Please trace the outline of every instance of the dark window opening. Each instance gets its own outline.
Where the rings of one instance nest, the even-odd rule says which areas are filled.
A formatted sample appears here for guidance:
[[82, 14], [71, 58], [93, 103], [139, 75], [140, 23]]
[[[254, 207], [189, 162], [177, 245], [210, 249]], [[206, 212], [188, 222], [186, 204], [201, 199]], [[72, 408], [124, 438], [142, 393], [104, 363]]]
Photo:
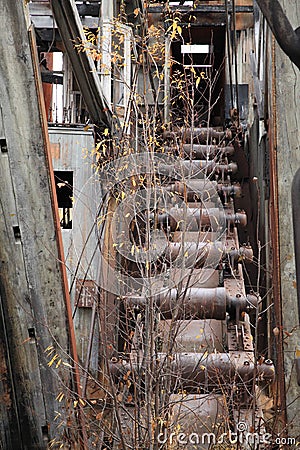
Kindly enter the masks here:
[[28, 334], [30, 338], [35, 339], [35, 329], [33, 328], [28, 328]]
[[65, 229], [72, 229], [72, 219], [73, 197], [73, 171], [54, 171], [57, 198], [60, 221], [61, 227]]
[[8, 152], [6, 140], [5, 138], [0, 138], [0, 143], [1, 151], [2, 153], [6, 153]]
[[35, 343], [36, 341], [35, 329], [33, 328], [28, 328], [28, 334], [30, 341], [30, 343]]
[[19, 226], [13, 226], [14, 237], [15, 237], [16, 242], [20, 242], [21, 240], [21, 234]]
[[45, 442], [49, 442], [49, 426], [47, 425], [43, 425], [41, 428], [43, 439]]

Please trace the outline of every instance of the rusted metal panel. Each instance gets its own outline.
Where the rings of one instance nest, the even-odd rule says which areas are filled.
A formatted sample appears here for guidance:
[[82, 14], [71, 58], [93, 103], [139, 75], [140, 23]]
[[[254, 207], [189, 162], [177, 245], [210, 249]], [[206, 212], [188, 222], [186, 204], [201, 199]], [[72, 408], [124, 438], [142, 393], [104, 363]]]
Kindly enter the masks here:
[[72, 221], [72, 229], [68, 230], [62, 230], [63, 240], [66, 256], [66, 262], [68, 269], [69, 282], [72, 287], [76, 278], [83, 279], [85, 278], [96, 280], [99, 275], [99, 255], [92, 256], [97, 246], [97, 239], [95, 231], [95, 214], [101, 195], [100, 183], [96, 180], [93, 170], [93, 161], [91, 156], [94, 146], [93, 131], [84, 131], [83, 128], [69, 128], [51, 127], [49, 130], [49, 136], [51, 144], [52, 162], [54, 171], [64, 172], [65, 171], [71, 171], [73, 175]]
[[[54, 170], [63, 174], [64, 171], [72, 172], [73, 178], [72, 219], [72, 229], [62, 229], [63, 242], [66, 258], [66, 264], [73, 311], [77, 346], [80, 350], [80, 355], [82, 362], [86, 362], [91, 324], [91, 313], [89, 305], [92, 306], [91, 301], [86, 298], [84, 289], [78, 289], [78, 280], [94, 280], [95, 298], [99, 298], [100, 255], [98, 251], [97, 222], [95, 215], [102, 195], [100, 185], [94, 174], [92, 154], [94, 146], [93, 130], [84, 131], [83, 127], [50, 127], [49, 131], [52, 153], [52, 162]], [[94, 372], [98, 366], [98, 352], [93, 350], [91, 354], [90, 367]], [[95, 333], [93, 340], [93, 349], [98, 349], [97, 337]]]

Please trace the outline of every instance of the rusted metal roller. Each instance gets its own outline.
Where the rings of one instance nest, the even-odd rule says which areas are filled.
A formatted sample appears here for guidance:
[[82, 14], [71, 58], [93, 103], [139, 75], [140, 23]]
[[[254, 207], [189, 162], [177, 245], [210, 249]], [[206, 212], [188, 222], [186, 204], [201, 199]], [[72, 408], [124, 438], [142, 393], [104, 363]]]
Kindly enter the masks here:
[[232, 317], [236, 316], [237, 321], [241, 312], [248, 312], [252, 310], [257, 308], [260, 299], [259, 295], [249, 294], [245, 296], [237, 292], [235, 295], [229, 295], [227, 292], [226, 297], [226, 310], [229, 314]]
[[182, 261], [184, 267], [187, 268], [193, 267], [194, 268], [208, 267], [213, 265], [215, 267], [221, 259], [225, 251], [225, 247], [223, 243], [218, 241], [214, 242], [191, 242], [185, 241], [184, 244], [177, 242], [170, 242], [164, 253], [163, 258], [170, 263], [176, 261]]
[[226, 255], [232, 260], [237, 261], [241, 259], [244, 260], [249, 261], [253, 261], [253, 250], [251, 246], [249, 245], [244, 245], [237, 248], [226, 249]]
[[182, 389], [189, 391], [196, 389], [203, 384], [207, 387], [216, 388], [224, 387], [224, 383], [235, 383], [235, 387], [241, 388], [244, 383], [252, 381], [254, 377], [262, 379], [267, 383], [273, 382], [274, 378], [274, 366], [272, 362], [267, 360], [267, 364], [258, 365], [256, 370], [252, 355], [245, 352], [237, 352], [235, 353], [204, 354], [202, 353], [180, 353], [176, 354], [171, 364], [170, 371], [171, 372], [173, 389], [177, 390]]
[[241, 210], [234, 213], [227, 212], [226, 215], [227, 224], [233, 226], [237, 224], [238, 224], [244, 227], [247, 225], [247, 217], [245, 211]]
[[[227, 156], [233, 155], [235, 150], [232, 145], [222, 146], [224, 145], [213, 145], [191, 144], [184, 144], [180, 152], [180, 156], [185, 158], [200, 159], [207, 159], [205, 158], [211, 159], [216, 157]], [[165, 153], [176, 154], [177, 150], [174, 148], [165, 145], [164, 149]]]
[[232, 138], [232, 134], [230, 130], [221, 131], [217, 131], [213, 128], [206, 128], [188, 128], [183, 132], [182, 137], [183, 141], [187, 143], [193, 142], [201, 144], [210, 143], [219, 143], [226, 139], [229, 140]]
[[[275, 372], [272, 360], [267, 360], [260, 364], [255, 365], [253, 358], [253, 353], [241, 352], [219, 353], [192, 353], [158, 354], [156, 359], [153, 358], [153, 363], [160, 371], [162, 378], [170, 377], [170, 387], [173, 392], [184, 390], [188, 392], [196, 392], [204, 388], [208, 391], [225, 389], [226, 384], [228, 389], [233, 389], [233, 384], [236, 394], [238, 389], [248, 389], [254, 378], [269, 384], [274, 381]], [[122, 380], [125, 374], [128, 380], [141, 382], [145, 374], [145, 370], [134, 362], [130, 363], [126, 362], [114, 361], [110, 363], [110, 373], [116, 383]]]
[[171, 262], [175, 261], [179, 256], [185, 261], [185, 267], [190, 267], [192, 264], [194, 268], [203, 267], [204, 264], [208, 264], [208, 256], [210, 261], [219, 261], [223, 258], [228, 257], [232, 263], [236, 263], [241, 259], [249, 261], [253, 261], [253, 249], [249, 246], [242, 246], [238, 248], [226, 248], [224, 243], [218, 241], [212, 242], [193, 242], [185, 241], [184, 244], [177, 242], [170, 242], [164, 254], [164, 259]]
[[190, 180], [186, 183], [179, 181], [177, 181], [166, 188], [169, 191], [186, 198], [187, 202], [195, 202], [200, 200], [204, 202], [211, 201], [220, 202], [219, 193], [225, 194], [231, 196], [240, 195], [241, 191], [240, 185], [236, 184], [225, 184], [207, 180], [197, 179], [198, 180], [192, 179], [194, 180]]
[[219, 176], [223, 175], [230, 173], [237, 173], [237, 164], [233, 162], [229, 163], [225, 163], [217, 162], [213, 160], [180, 160], [174, 164], [170, 164], [160, 163], [157, 167], [158, 172], [160, 175], [164, 175], [174, 179], [179, 179], [183, 177], [187, 178], [198, 178], [203, 179], [209, 174], [213, 173]]
[[[240, 294], [233, 296], [228, 295], [224, 287], [219, 287], [215, 288], [188, 288], [181, 291], [177, 289], [171, 289], [164, 293], [161, 293], [151, 296], [156, 306], [164, 319], [176, 318], [178, 320], [193, 318], [194, 319], [210, 319], [225, 320], [227, 311], [235, 317], [237, 310], [239, 315], [240, 313], [257, 307], [258, 297], [254, 295], [250, 295], [244, 296]], [[144, 309], [149, 299], [145, 296], [127, 296], [124, 301], [127, 307], [133, 309]]]
[[[178, 319], [196, 318], [201, 319], [205, 318], [210, 319], [215, 319], [224, 320], [226, 316], [226, 292], [225, 288], [219, 287], [217, 288], [188, 288], [181, 293], [176, 289], [171, 289], [165, 293], [161, 293], [154, 296], [153, 297], [155, 304], [164, 318], [168, 319], [175, 316]], [[148, 298], [141, 296], [130, 296], [125, 299], [126, 306], [131, 308], [136, 307], [144, 308]]]
[[233, 155], [235, 150], [232, 145], [226, 146], [209, 145], [193, 144], [195, 145], [189, 144], [183, 144], [183, 157], [189, 157], [195, 159], [209, 158], [213, 158], [217, 156], [226, 156]]
[[[170, 231], [182, 230], [197, 231], [207, 227], [212, 231], [219, 231], [224, 230], [226, 226], [231, 226], [238, 224], [246, 227], [247, 221], [246, 212], [242, 211], [236, 213], [220, 208], [181, 208], [171, 207], [168, 212], [159, 213], [155, 215], [155, 220], [164, 227], [169, 227]], [[152, 214], [150, 218], [154, 219], [154, 214]]]

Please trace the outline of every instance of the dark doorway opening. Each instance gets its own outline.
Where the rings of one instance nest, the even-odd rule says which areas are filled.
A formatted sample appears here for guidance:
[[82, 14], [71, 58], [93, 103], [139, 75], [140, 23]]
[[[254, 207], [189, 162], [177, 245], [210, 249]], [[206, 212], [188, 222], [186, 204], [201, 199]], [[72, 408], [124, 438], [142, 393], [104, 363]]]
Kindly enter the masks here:
[[[193, 26], [189, 28], [186, 27], [182, 29], [182, 39], [172, 43], [172, 54], [173, 62], [171, 70], [171, 109], [172, 121], [181, 126], [186, 123], [190, 125], [193, 122], [195, 126], [222, 126], [224, 122], [224, 111], [225, 97], [224, 93], [225, 73], [225, 66], [224, 62], [225, 54], [225, 27], [203, 27]], [[182, 45], [191, 46], [189, 52], [189, 48], [182, 48]], [[205, 49], [206, 45], [208, 49], [206, 53]]]
[[73, 171], [54, 171], [55, 178], [55, 182], [59, 214], [60, 220], [60, 224], [63, 229], [72, 229], [72, 219], [73, 197]]

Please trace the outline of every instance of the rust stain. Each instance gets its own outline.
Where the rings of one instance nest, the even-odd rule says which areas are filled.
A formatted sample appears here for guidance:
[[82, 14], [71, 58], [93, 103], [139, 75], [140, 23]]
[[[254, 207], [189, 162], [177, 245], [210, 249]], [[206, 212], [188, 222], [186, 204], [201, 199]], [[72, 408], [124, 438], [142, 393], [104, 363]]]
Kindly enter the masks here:
[[60, 144], [58, 143], [51, 143], [50, 146], [51, 155], [53, 159], [60, 159]]
[[253, 0], [236, 0], [236, 6], [253, 6]]
[[253, 28], [254, 26], [254, 17], [252, 13], [237, 13], [236, 16], [236, 30], [239, 31], [250, 28]]

